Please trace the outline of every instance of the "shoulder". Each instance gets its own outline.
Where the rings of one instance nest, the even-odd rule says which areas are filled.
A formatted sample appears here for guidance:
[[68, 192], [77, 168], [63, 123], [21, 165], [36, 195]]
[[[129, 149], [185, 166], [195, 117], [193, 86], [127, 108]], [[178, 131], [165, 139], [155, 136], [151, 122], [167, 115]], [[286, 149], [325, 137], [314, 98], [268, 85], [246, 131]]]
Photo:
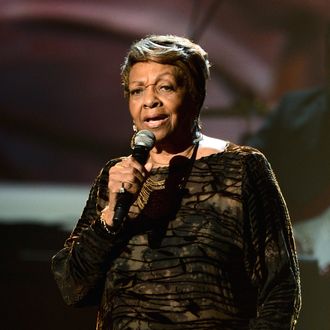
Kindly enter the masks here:
[[198, 158], [209, 156], [214, 154], [229, 153], [234, 153], [242, 155], [249, 154], [262, 154], [259, 150], [253, 147], [244, 145], [239, 145], [227, 140], [224, 140], [203, 135], [203, 139], [199, 143]]
[[234, 153], [243, 157], [250, 155], [259, 155], [263, 156], [263, 154], [261, 151], [254, 147], [246, 145], [242, 145], [236, 144], [231, 142], [228, 147], [227, 150], [229, 152]]
[[263, 153], [257, 149], [253, 147], [245, 145], [240, 145], [233, 143], [231, 143], [228, 148], [227, 152], [229, 157], [231, 158], [233, 157], [237, 159], [241, 164], [244, 168], [250, 167], [254, 165], [255, 166], [259, 165], [260, 166], [268, 166], [269, 163], [267, 159]]
[[223, 153], [221, 152], [227, 151], [226, 150], [230, 144], [230, 142], [228, 141], [216, 138], [208, 137], [210, 136], [203, 135], [203, 139], [199, 142], [199, 146], [198, 150], [197, 157], [198, 158], [206, 157], [214, 154]]
[[200, 142], [200, 146], [199, 151], [197, 158], [202, 158], [211, 161], [211, 163], [216, 163], [220, 158], [224, 160], [228, 164], [232, 162], [243, 165], [247, 162], [251, 162], [255, 161], [264, 163], [268, 163], [267, 159], [262, 152], [255, 148], [250, 146], [237, 144], [230, 141], [224, 140], [203, 136], [203, 140]]
[[276, 178], [271, 165], [267, 158], [262, 152], [257, 149], [253, 147], [231, 143], [226, 153], [226, 162], [228, 166], [232, 165], [240, 171], [243, 184], [251, 183], [256, 184], [267, 184], [271, 183], [277, 185]]

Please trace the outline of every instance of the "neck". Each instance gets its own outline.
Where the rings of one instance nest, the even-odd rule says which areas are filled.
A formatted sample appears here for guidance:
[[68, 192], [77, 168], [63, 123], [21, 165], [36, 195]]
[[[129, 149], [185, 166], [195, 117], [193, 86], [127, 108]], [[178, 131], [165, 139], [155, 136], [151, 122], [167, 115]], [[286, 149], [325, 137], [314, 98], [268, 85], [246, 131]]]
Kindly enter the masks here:
[[178, 156], [182, 156], [188, 158], [190, 158], [193, 152], [194, 148], [195, 145], [191, 143], [187, 146], [179, 148], [174, 148], [177, 150], [169, 150], [157, 147], [153, 148], [150, 152], [149, 162], [153, 164], [153, 167], [165, 166], [169, 165], [170, 162], [173, 157]]

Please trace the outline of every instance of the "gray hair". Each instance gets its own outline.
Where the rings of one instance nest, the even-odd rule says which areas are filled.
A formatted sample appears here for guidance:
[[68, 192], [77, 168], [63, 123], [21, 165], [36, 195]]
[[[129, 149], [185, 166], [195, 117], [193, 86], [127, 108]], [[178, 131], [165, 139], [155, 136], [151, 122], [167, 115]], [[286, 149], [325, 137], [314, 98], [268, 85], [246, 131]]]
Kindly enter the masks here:
[[124, 93], [127, 98], [129, 90], [128, 88], [129, 80], [129, 74], [132, 67], [135, 63], [141, 62], [152, 61], [163, 64], [169, 64], [177, 66], [181, 72], [193, 99], [197, 104], [198, 108], [200, 109], [204, 101], [206, 93], [206, 81], [210, 76], [209, 70], [210, 66], [207, 53], [198, 45], [186, 38], [173, 35], [150, 35], [132, 44], [125, 59], [121, 69], [121, 77], [124, 88]]

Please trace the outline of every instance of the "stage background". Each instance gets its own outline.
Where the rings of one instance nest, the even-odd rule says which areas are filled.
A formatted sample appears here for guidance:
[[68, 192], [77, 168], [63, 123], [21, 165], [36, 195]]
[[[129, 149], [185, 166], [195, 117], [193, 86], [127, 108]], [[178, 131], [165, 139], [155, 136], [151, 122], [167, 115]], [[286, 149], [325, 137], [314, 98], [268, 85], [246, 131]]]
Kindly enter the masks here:
[[[240, 143], [257, 130], [285, 92], [323, 84], [325, 79], [324, 60], [324, 32], [330, 18], [330, 2], [326, 0], [256, 0], [206, 1], [102, 0], [87, 1], [81, 0], [0, 0], [0, 197], [1, 269], [1, 328], [19, 330], [94, 329], [96, 309], [73, 309], [65, 306], [56, 287], [50, 271], [50, 258], [59, 249], [78, 218], [86, 200], [91, 183], [107, 159], [128, 153], [132, 127], [120, 83], [120, 67], [130, 43], [146, 34], [158, 33], [186, 35], [199, 43], [208, 51], [212, 67], [212, 75], [202, 116], [203, 130], [206, 134]], [[297, 330], [330, 330], [329, 281], [319, 276], [315, 260], [301, 258], [304, 307]]]

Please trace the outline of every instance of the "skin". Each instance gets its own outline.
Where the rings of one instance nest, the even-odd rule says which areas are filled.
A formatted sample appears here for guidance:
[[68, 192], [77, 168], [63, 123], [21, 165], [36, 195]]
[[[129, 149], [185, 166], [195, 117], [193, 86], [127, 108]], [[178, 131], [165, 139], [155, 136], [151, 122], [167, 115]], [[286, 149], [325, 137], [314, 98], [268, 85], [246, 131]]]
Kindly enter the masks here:
[[[185, 85], [179, 70], [176, 66], [156, 63], [152, 61], [135, 63], [131, 69], [129, 76], [129, 110], [134, 123], [138, 130], [146, 129], [155, 133], [156, 141], [155, 145], [150, 152], [150, 157], [144, 167], [131, 157], [125, 157], [109, 170], [109, 204], [103, 211], [102, 217], [111, 227], [114, 208], [117, 200], [118, 192], [123, 183], [126, 190], [134, 195], [139, 192], [150, 170], [154, 167], [167, 166], [172, 158], [177, 155], [190, 156], [193, 148], [191, 131], [194, 119], [198, 116], [199, 110], [193, 103]], [[222, 150], [224, 146], [216, 139], [205, 138], [198, 151], [197, 159]]]

